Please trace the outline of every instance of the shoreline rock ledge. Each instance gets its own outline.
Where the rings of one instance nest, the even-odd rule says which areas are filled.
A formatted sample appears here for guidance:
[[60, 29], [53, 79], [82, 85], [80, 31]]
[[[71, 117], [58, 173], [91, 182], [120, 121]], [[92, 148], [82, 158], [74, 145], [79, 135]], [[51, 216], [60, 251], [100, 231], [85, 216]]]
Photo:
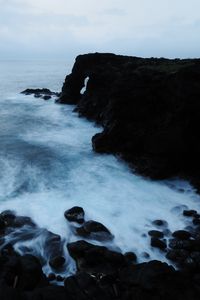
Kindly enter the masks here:
[[75, 109], [79, 114], [97, 122], [103, 126], [103, 132], [95, 135], [92, 139], [93, 149], [98, 152], [115, 154], [126, 161], [140, 174], [156, 179], [168, 178], [174, 176], [180, 176], [189, 179], [198, 187], [200, 179], [200, 133], [199, 129], [200, 117], [200, 59], [188, 59], [142, 58], [117, 55], [106, 53], [83, 54], [77, 57], [71, 73], [66, 77], [58, 103], [76, 104]]

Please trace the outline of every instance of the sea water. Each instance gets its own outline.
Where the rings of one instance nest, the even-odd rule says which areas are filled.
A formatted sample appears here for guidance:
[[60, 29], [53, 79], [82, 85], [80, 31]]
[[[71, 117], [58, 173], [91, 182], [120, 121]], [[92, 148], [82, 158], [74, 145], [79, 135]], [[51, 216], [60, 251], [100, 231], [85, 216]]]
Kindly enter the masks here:
[[[74, 270], [74, 264], [67, 252], [66, 244], [81, 238], [74, 234], [73, 226], [64, 218], [64, 211], [74, 206], [82, 206], [86, 213], [86, 220], [94, 220], [102, 223], [111, 231], [115, 238], [109, 243], [90, 241], [122, 252], [133, 251], [137, 254], [139, 261], [144, 261], [143, 252], [150, 253], [150, 259], [156, 259], [165, 260], [163, 253], [150, 247], [150, 240], [147, 234], [149, 230], [156, 229], [152, 224], [152, 220], [163, 219], [168, 222], [168, 229], [172, 231], [182, 229], [189, 223], [182, 215], [182, 207], [187, 207], [198, 210], [200, 208], [199, 197], [188, 183], [180, 180], [158, 181], [152, 181], [139, 176], [124, 163], [112, 155], [98, 154], [92, 151], [91, 138], [95, 134], [103, 129], [79, 116], [73, 111], [75, 106], [55, 104], [54, 99], [48, 101], [20, 94], [21, 91], [27, 88], [48, 88], [54, 91], [60, 91], [66, 74], [70, 72], [73, 62], [53, 61], [0, 61], [0, 211], [9, 209], [13, 210], [19, 215], [29, 216], [34, 220], [40, 229], [32, 239], [17, 240], [13, 244], [20, 253], [25, 253], [27, 249], [36, 254], [42, 256], [46, 255], [43, 246], [44, 233], [46, 229], [61, 236], [63, 240], [64, 252], [68, 262], [66, 269], [67, 275]], [[49, 269], [47, 262], [43, 269], [48, 273]], [[12, 241], [13, 236], [9, 236], [6, 241]]]

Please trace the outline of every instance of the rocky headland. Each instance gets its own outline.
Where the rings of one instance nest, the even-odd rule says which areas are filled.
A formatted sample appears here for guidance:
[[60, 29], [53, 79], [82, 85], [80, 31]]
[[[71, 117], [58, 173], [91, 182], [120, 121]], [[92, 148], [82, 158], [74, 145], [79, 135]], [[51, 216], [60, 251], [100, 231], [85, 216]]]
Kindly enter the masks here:
[[[92, 139], [93, 149], [98, 152], [112, 153], [127, 161], [136, 172], [154, 179], [160, 179], [178, 176], [189, 178], [198, 188], [200, 176], [200, 135], [199, 131], [200, 109], [200, 59], [172, 59], [143, 58], [106, 54], [95, 53], [83, 55], [77, 57], [71, 73], [66, 78], [59, 101], [60, 103], [75, 104], [79, 114], [102, 125], [103, 132], [95, 135]], [[85, 92], [81, 92], [85, 86]]]

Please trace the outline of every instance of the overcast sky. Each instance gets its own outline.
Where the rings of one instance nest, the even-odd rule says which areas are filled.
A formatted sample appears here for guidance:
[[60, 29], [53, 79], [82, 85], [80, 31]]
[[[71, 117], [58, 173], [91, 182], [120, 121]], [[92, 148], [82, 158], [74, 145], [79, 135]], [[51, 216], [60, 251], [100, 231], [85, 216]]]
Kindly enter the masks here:
[[77, 54], [91, 52], [110, 52], [149, 57], [153, 56], [178, 57], [200, 57], [200, 0], [69, 0], [0, 0], [0, 59], [39, 58], [63, 59], [76, 56]]

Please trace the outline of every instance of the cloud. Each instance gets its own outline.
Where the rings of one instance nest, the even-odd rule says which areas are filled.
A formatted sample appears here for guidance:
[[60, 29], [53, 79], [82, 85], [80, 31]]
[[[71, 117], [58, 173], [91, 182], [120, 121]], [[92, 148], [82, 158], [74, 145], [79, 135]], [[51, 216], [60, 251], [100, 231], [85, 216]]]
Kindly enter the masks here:
[[43, 55], [62, 56], [66, 53], [76, 54], [82, 51], [90, 52], [101, 51], [121, 52], [134, 55], [153, 56], [199, 56], [200, 42], [200, 35], [199, 16], [200, 4], [199, 0], [162, 0], [102, 0], [101, 1], [91, 0], [0, 0], [0, 40], [1, 44], [0, 53], [1, 57], [12, 54], [16, 56], [26, 52], [27, 55], [34, 56], [34, 53]]

